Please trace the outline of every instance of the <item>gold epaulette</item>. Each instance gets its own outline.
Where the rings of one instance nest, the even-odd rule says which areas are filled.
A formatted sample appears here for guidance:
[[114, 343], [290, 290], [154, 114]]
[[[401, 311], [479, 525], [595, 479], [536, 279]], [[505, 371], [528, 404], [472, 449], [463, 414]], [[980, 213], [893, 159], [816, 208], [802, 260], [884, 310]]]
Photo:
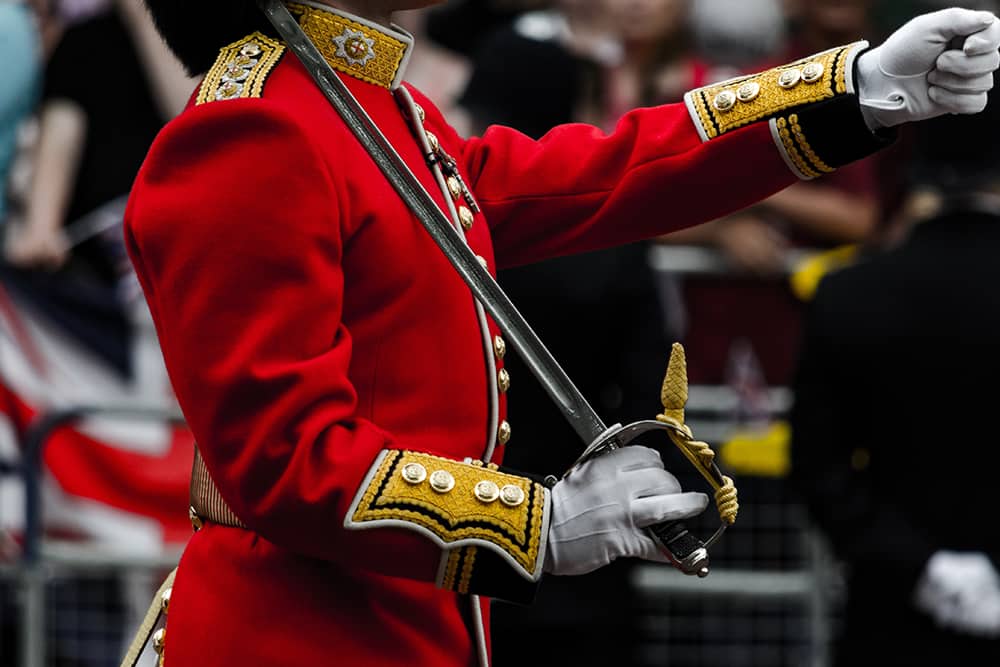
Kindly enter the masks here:
[[415, 530], [429, 537], [445, 550], [438, 579], [439, 587], [466, 593], [477, 565], [477, 553], [500, 557], [524, 579], [535, 581], [542, 575], [540, 558], [547, 521], [546, 488], [530, 479], [506, 473], [480, 463], [467, 463], [411, 451], [388, 450], [381, 453], [370, 471], [345, 519], [345, 528], [352, 529], [395, 527]]
[[710, 85], [687, 93], [685, 101], [702, 139], [708, 141], [755, 122], [774, 118], [783, 112], [854, 92], [853, 77], [853, 64], [858, 54], [868, 47], [867, 41], [838, 47], [762, 73], [745, 76]]
[[198, 105], [218, 101], [262, 97], [264, 84], [286, 50], [285, 45], [258, 32], [254, 33], [221, 49], [220, 53], [215, 63], [205, 76], [200, 86], [196, 101]]

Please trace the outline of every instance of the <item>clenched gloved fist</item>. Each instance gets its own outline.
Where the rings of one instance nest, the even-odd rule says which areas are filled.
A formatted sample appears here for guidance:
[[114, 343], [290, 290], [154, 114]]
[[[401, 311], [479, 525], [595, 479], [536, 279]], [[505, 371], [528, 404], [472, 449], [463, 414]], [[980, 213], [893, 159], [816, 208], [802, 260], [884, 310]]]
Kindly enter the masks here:
[[649, 447], [633, 446], [616, 450], [586, 462], [572, 471], [551, 489], [552, 510], [544, 568], [546, 572], [557, 575], [580, 575], [598, 569], [621, 557], [635, 557], [652, 561], [669, 562], [646, 532], [643, 528], [665, 521], [682, 519], [701, 514], [709, 501], [705, 494], [692, 492], [682, 493], [678, 480], [664, 469], [660, 455]]
[[970, 114], [981, 112], [987, 104], [987, 93], [993, 86], [993, 73], [1000, 65], [1000, 22], [992, 13], [954, 8], [919, 16], [900, 28], [880, 46], [862, 55], [857, 62], [857, 84], [862, 110], [869, 128], [874, 130], [951, 113]]

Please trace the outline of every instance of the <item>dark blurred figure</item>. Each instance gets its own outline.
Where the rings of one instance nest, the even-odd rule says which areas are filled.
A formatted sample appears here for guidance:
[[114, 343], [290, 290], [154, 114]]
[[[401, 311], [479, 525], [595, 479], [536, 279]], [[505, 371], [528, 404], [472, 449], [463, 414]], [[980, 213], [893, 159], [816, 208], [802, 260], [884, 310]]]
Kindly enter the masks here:
[[151, 142], [163, 124], [181, 109], [194, 86], [157, 36], [140, 0], [116, 0], [104, 3], [107, 8], [65, 31], [46, 65], [39, 121], [39, 138], [33, 165], [34, 173], [23, 225], [7, 232], [4, 250], [7, 261], [22, 268], [60, 269], [71, 259], [80, 260], [75, 268], [112, 283], [118, 275], [115, 259], [108, 259], [104, 244], [83, 242], [65, 229], [126, 196]]
[[598, 97], [602, 68], [620, 60], [621, 47], [604, 28], [600, 3], [587, 0], [560, 0], [554, 9], [528, 13], [496, 30], [473, 52], [471, 76], [457, 103], [469, 115], [470, 131], [479, 135], [491, 124], [501, 124], [513, 127], [536, 139], [558, 124], [582, 120], [582, 110]]
[[[654, 417], [669, 351], [653, 277], [647, 261], [645, 243], [554, 260], [502, 272], [497, 279], [585, 395], [609, 424]], [[613, 124], [630, 104], [612, 104], [606, 94], [613, 73], [622, 74], [628, 60], [620, 31], [608, 31], [613, 0], [561, 0], [554, 10], [527, 14], [493, 35], [476, 55], [470, 81], [460, 100], [476, 133], [495, 122], [509, 125], [537, 138], [556, 125], [573, 121]], [[582, 577], [547, 579], [531, 608], [495, 603], [492, 610], [494, 664], [499, 667], [524, 663], [523, 645], [533, 645], [537, 663], [629, 666], [637, 663], [639, 613], [630, 580], [631, 563], [621, 562]], [[510, 414], [531, 429], [520, 447], [511, 447], [504, 460], [513, 468], [561, 477], [585, 447], [515, 352], [509, 352], [506, 363], [517, 389], [508, 396]], [[647, 17], [646, 31], [669, 27], [677, 0], [649, 0], [654, 9]], [[650, 56], [660, 51], [659, 35], [651, 33], [645, 46], [635, 40], [631, 46]], [[639, 76], [628, 81], [636, 95], [647, 85]], [[638, 106], [643, 100], [629, 97], [629, 103]]]
[[540, 9], [553, 3], [546, 0], [454, 0], [445, 5], [431, 10], [429, 15], [426, 29], [428, 38], [443, 47], [465, 56], [473, 56], [480, 48], [484, 40], [495, 30], [507, 25], [517, 16], [526, 11]]
[[988, 478], [1000, 463], [1000, 453], [995, 446], [995, 384], [1000, 372], [1000, 161], [1000, 106], [994, 94], [988, 112], [976, 117], [947, 117], [920, 125], [915, 142], [906, 216], [899, 221], [905, 239], [894, 249], [824, 278], [807, 315], [793, 411], [792, 481], [849, 571], [845, 626], [836, 647], [837, 665], [1000, 665], [1000, 585], [995, 566], [1000, 560], [1000, 535], [992, 520], [995, 486]]

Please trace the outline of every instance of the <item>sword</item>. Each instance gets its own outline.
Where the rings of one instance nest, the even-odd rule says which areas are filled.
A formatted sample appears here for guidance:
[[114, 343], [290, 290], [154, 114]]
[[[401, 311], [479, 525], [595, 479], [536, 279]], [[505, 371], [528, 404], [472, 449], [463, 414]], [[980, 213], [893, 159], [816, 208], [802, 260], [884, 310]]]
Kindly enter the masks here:
[[[477, 299], [495, 320], [572, 427], [588, 446], [576, 464], [629, 444], [632, 440], [652, 430], [666, 430], [676, 442], [690, 436], [682, 420], [639, 422], [626, 427], [617, 424], [608, 428], [486, 269], [482, 267], [457, 231], [367, 113], [304, 32], [281, 0], [258, 0], [258, 5], [286, 43], [401, 197], [443, 252]], [[706, 544], [690, 533], [682, 522], [670, 521], [651, 527], [647, 530], [674, 566], [685, 573], [705, 577], [709, 572], [708, 547], [725, 531], [725, 523]], [[705, 467], [705, 460], [681, 447], [688, 457], [716, 487], [716, 502], [726, 479], [712, 462]], [[735, 490], [730, 479], [729, 487], [735, 504]]]

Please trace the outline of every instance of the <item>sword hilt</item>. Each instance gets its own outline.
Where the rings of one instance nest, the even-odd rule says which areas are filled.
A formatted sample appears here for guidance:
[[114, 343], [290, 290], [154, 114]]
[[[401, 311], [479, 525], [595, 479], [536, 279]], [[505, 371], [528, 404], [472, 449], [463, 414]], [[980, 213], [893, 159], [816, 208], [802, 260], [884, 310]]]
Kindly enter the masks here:
[[[703, 578], [709, 574], [709, 557], [707, 545], [689, 531], [683, 521], [676, 520], [660, 523], [646, 528], [647, 534], [651, 537], [673, 566], [685, 574], [698, 576]], [[570, 469], [570, 472], [585, 462], [626, 446], [640, 436], [653, 430], [665, 430], [673, 427], [657, 421], [645, 421], [631, 424], [623, 428], [619, 423], [611, 427], [599, 438], [587, 448]], [[557, 480], [554, 476], [550, 476], [553, 485]]]
[[709, 574], [709, 556], [707, 548], [703, 542], [687, 530], [684, 523], [680, 521], [669, 521], [648, 528], [649, 534], [668, 557], [673, 565], [684, 573], [704, 578]]
[[709, 573], [709, 549], [735, 521], [738, 510], [737, 492], [732, 480], [723, 474], [714, 461], [715, 453], [706, 443], [694, 440], [690, 429], [684, 422], [684, 410], [688, 395], [685, 354], [681, 344], [674, 344], [661, 396], [664, 411], [654, 420], [636, 422], [624, 427], [616, 425], [608, 429], [590, 445], [576, 462], [573, 469], [588, 460], [628, 445], [637, 438], [652, 431], [666, 431], [673, 442], [715, 490], [714, 498], [722, 523], [708, 541], [704, 542], [690, 532], [682, 521], [670, 521], [648, 527], [647, 532], [677, 569], [686, 574], [704, 577]]

